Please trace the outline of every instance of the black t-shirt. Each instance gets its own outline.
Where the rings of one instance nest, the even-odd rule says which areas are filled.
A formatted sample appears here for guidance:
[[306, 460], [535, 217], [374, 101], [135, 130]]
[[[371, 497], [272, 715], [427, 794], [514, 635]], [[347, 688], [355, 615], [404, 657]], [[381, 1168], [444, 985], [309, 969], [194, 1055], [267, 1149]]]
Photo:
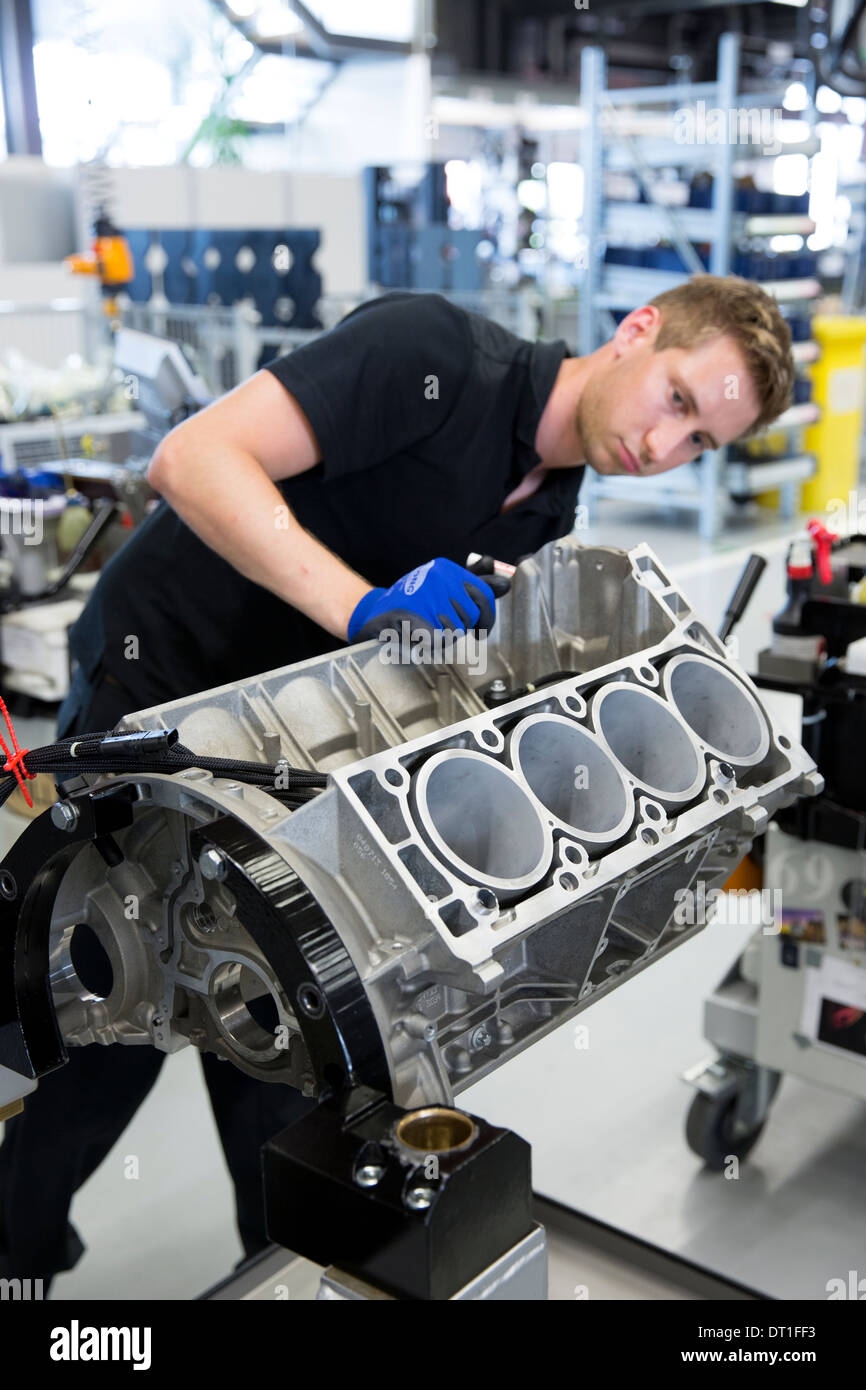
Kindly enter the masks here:
[[[277, 486], [300, 523], [372, 584], [386, 586], [419, 564], [441, 554], [461, 564], [472, 550], [512, 562], [571, 530], [583, 467], [550, 471], [537, 492], [500, 516], [505, 498], [540, 460], [533, 446], [538, 423], [567, 349], [563, 342], [532, 344], [438, 296], [397, 293], [361, 305], [330, 332], [267, 366], [295, 398], [318, 436], [323, 462]], [[123, 685], [141, 708], [264, 672], [335, 648], [335, 638], [268, 590], [250, 581], [207, 547], [163, 500], [107, 565], [71, 635], [71, 650], [89, 679], [101, 669]]]

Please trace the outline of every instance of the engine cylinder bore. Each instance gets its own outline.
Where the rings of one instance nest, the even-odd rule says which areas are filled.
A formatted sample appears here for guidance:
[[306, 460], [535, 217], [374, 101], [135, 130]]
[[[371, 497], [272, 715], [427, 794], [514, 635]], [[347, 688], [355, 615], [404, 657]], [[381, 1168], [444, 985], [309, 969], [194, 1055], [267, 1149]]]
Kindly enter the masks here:
[[740, 681], [719, 664], [702, 656], [681, 655], [674, 658], [665, 666], [663, 674], [664, 687], [682, 718], [710, 751], [737, 765], [750, 766], [760, 762], [767, 754], [770, 736], [766, 719], [756, 700]]
[[547, 870], [552, 858], [552, 834], [517, 777], [508, 769], [484, 754], [462, 749], [446, 749], [426, 761], [413, 780], [411, 798], [418, 827], [432, 848], [460, 877], [494, 890], [501, 899], [516, 895], [538, 882]]
[[671, 804], [681, 804], [695, 798], [702, 791], [706, 778], [706, 767], [687, 729], [671, 708], [656, 694], [621, 682], [604, 688], [595, 697], [592, 707], [593, 722], [603, 741], [635, 782], [662, 801]]
[[626, 833], [634, 814], [633, 798], [620, 769], [593, 735], [573, 721], [560, 715], [531, 715], [512, 730], [510, 744], [512, 762], [538, 800], [561, 827], [592, 844], [610, 844]]

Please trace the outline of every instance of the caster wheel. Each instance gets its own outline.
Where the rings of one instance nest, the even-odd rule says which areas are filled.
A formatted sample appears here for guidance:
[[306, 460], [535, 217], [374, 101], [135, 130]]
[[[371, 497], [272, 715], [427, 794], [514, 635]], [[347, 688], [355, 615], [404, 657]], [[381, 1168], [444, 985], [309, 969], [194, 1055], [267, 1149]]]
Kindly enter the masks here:
[[765, 1121], [743, 1133], [734, 1133], [733, 1122], [738, 1097], [729, 1096], [722, 1100], [716, 1100], [698, 1092], [694, 1097], [686, 1118], [686, 1138], [689, 1146], [713, 1171], [723, 1171], [729, 1157], [745, 1158], [757, 1142], [764, 1128]]

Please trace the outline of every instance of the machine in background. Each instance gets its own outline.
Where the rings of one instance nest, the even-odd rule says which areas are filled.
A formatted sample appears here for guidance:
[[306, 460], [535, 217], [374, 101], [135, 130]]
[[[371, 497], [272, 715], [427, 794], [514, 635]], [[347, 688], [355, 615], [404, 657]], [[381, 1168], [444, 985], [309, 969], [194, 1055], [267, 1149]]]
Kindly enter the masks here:
[[802, 702], [802, 742], [825, 779], [823, 794], [780, 810], [765, 836], [761, 925], [706, 1005], [704, 1033], [721, 1055], [688, 1071], [685, 1078], [699, 1088], [686, 1120], [689, 1145], [712, 1167], [721, 1170], [733, 1155], [743, 1159], [757, 1142], [784, 1072], [866, 1100], [866, 601], [866, 535], [839, 539], [813, 521], [804, 535], [795, 539], [787, 554], [787, 604], [774, 620], [771, 645], [759, 654], [756, 686], [797, 696]]
[[192, 371], [178, 344], [123, 328], [115, 336], [115, 363], [134, 395], [143, 427], [130, 432], [130, 456], [122, 463], [81, 458], [63, 458], [0, 476], [0, 520], [6, 575], [0, 583], [0, 658], [3, 690], [45, 701], [61, 701], [68, 694], [70, 675], [68, 630], [81, 613], [99, 568], [107, 562], [142, 521], [157, 498], [146, 478], [149, 459], [166, 432], [210, 401], [205, 383]]

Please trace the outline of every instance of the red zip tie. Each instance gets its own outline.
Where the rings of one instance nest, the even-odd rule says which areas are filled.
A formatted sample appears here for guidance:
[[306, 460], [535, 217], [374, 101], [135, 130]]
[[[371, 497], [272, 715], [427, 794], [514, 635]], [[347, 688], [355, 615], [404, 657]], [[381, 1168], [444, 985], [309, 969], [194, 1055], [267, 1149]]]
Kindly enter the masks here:
[[5, 721], [14, 750], [13, 755], [0, 733], [0, 747], [5, 755], [7, 760], [3, 766], [3, 772], [13, 772], [26, 802], [29, 807], [33, 808], [33, 803], [24, 781], [25, 777], [32, 779], [38, 775], [26, 769], [22, 759], [30, 750], [26, 748], [20, 750], [13, 726], [4, 700], [0, 696], [0, 711]]

